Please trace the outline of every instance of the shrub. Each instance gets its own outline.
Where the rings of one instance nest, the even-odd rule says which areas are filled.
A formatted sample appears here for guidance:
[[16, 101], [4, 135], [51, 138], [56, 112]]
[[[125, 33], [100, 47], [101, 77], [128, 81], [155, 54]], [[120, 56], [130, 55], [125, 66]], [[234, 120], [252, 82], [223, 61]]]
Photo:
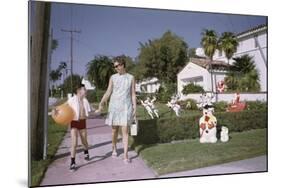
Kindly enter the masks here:
[[[196, 104], [196, 101], [193, 99], [187, 99], [183, 101], [179, 101], [180, 104], [182, 108], [192, 110], [197, 110], [198, 108]], [[190, 106], [188, 108], [188, 102]]]
[[227, 107], [228, 107], [228, 103], [224, 101], [219, 101], [221, 102], [217, 102], [213, 103], [215, 111], [216, 112], [225, 112]]
[[268, 107], [266, 102], [258, 101], [247, 101], [246, 103], [247, 105], [247, 109], [250, 110], [267, 110], [267, 106]]
[[156, 143], [160, 140], [159, 139], [157, 131], [157, 126], [156, 119], [151, 119], [147, 120], [139, 120], [138, 123], [138, 135], [136, 136], [134, 136], [134, 144], [149, 144]]
[[174, 83], [162, 83], [157, 93], [157, 100], [158, 98], [159, 102], [166, 103], [168, 101], [170, 101], [172, 95], [174, 95], [176, 91], [176, 84]]
[[97, 89], [93, 91], [94, 90], [91, 90], [87, 91], [87, 98], [90, 103], [96, 102], [100, 102], [105, 92], [104, 90]]
[[204, 90], [202, 86], [196, 85], [192, 83], [189, 84], [185, 86], [184, 87], [182, 91], [183, 94], [186, 95], [190, 93], [200, 93], [204, 92]]
[[[139, 120], [139, 130], [138, 135], [134, 137], [135, 144], [145, 144], [166, 143], [175, 140], [189, 139], [193, 139], [199, 137], [199, 127], [198, 125], [201, 115], [192, 115], [194, 116], [179, 117], [167, 118], [151, 120]], [[218, 128], [222, 126], [227, 126], [230, 132], [239, 132], [248, 130], [252, 129], [265, 128], [267, 127], [267, 110], [262, 110], [256, 111], [245, 110], [245, 111], [233, 113], [229, 112], [221, 112], [214, 114], [217, 118], [218, 122]]]

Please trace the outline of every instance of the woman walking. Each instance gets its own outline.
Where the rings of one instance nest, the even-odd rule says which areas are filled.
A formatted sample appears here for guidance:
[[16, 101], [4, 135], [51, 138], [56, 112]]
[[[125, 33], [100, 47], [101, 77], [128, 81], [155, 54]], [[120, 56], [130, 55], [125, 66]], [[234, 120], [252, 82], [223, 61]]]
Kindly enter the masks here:
[[136, 101], [135, 86], [135, 82], [134, 77], [130, 74], [126, 72], [126, 62], [122, 56], [118, 56], [113, 60], [114, 67], [117, 72], [116, 74], [112, 75], [109, 81], [108, 87], [106, 92], [102, 98], [101, 102], [99, 104], [99, 108], [97, 112], [101, 111], [103, 107], [105, 102], [110, 98], [108, 113], [105, 123], [112, 127], [112, 157], [117, 157], [117, 150], [116, 146], [118, 135], [119, 127], [122, 131], [122, 138], [124, 150], [124, 158], [123, 160], [126, 164], [130, 162], [130, 159], [128, 157], [128, 129], [136, 117]]

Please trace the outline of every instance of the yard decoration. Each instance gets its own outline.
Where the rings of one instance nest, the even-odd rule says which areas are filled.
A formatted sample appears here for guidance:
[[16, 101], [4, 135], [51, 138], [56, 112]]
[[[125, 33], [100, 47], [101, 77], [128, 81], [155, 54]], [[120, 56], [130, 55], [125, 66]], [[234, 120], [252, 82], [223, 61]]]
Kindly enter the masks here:
[[205, 108], [213, 108], [210, 110], [214, 111], [214, 109], [212, 101], [214, 97], [214, 94], [212, 93], [203, 93], [200, 97], [201, 101], [198, 105], [197, 103], [197, 106], [199, 110], [203, 110]]
[[238, 91], [237, 94], [236, 92], [233, 100], [231, 104], [230, 103], [227, 109], [228, 112], [236, 112], [243, 111], [246, 107], [246, 103], [244, 102], [240, 102], [240, 95]]
[[151, 119], [155, 119], [154, 118], [155, 115], [158, 119], [159, 117], [158, 110], [155, 106], [154, 103], [156, 100], [155, 96], [151, 101], [149, 97], [146, 98], [148, 99], [144, 100], [146, 101], [140, 100], [142, 105], [143, 105], [147, 112], [151, 118]]
[[217, 86], [217, 90], [219, 93], [223, 93], [225, 90], [225, 84], [223, 80], [222, 80], [218, 82]]
[[227, 142], [229, 140], [228, 129], [228, 128], [224, 126], [223, 125], [221, 129], [220, 138], [221, 142]]
[[200, 135], [200, 140], [199, 138], [200, 143], [216, 143], [217, 141], [216, 132], [217, 134], [217, 120], [215, 116], [214, 117], [212, 108], [206, 107], [203, 110], [203, 116], [200, 118], [199, 123], [200, 131], [199, 129]]
[[174, 111], [177, 117], [181, 116], [180, 115], [180, 112], [181, 108], [179, 104], [177, 104], [178, 100], [178, 97], [176, 96], [172, 96], [170, 101], [168, 101], [166, 105]]

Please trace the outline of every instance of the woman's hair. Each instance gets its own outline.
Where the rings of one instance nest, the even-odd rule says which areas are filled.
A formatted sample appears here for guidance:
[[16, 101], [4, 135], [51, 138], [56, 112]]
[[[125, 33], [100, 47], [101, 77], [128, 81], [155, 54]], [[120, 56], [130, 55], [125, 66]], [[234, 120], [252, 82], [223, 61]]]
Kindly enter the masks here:
[[113, 63], [115, 62], [119, 62], [117, 63], [124, 65], [124, 67], [126, 67], [126, 63], [125, 56], [123, 55], [119, 56], [115, 56], [117, 57], [113, 58]]

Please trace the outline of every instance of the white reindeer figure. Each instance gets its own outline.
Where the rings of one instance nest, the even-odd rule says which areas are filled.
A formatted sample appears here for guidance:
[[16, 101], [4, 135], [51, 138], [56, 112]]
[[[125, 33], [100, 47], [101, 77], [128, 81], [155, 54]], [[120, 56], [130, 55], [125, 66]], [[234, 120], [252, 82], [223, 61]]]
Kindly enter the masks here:
[[177, 104], [178, 98], [179, 97], [172, 96], [170, 101], [167, 102], [169, 103], [165, 104], [175, 112], [177, 117], [181, 116], [180, 115], [180, 111], [181, 109], [180, 105]]

